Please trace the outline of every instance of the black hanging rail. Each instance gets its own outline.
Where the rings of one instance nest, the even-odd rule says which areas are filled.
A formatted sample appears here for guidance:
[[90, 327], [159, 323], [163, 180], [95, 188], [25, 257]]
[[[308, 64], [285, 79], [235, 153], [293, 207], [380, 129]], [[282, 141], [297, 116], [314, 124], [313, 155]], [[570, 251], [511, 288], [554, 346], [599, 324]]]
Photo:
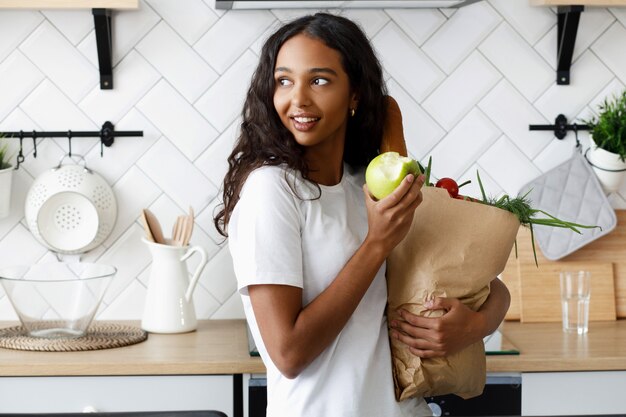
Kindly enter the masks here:
[[104, 146], [109, 147], [114, 143], [115, 137], [143, 137], [143, 131], [116, 131], [113, 125], [109, 120], [102, 125], [101, 131], [74, 131], [70, 130], [66, 131], [24, 131], [0, 132], [0, 138], [5, 139], [13, 138], [20, 140], [20, 147], [17, 158], [17, 164], [15, 169], [18, 169], [20, 164], [24, 162], [23, 147], [23, 139], [28, 138], [33, 138], [33, 155], [36, 159], [37, 153], [37, 139], [44, 138], [68, 138], [69, 156], [72, 157], [71, 144], [72, 138], [83, 137], [99, 137], [101, 148], [100, 155], [103, 156], [103, 152]]
[[529, 125], [529, 131], [553, 131], [555, 136], [559, 139], [563, 139], [566, 135], [568, 131], [573, 131], [590, 130], [589, 126], [585, 124], [568, 124], [567, 119], [563, 114], [559, 114], [555, 120], [555, 124], [551, 125]]

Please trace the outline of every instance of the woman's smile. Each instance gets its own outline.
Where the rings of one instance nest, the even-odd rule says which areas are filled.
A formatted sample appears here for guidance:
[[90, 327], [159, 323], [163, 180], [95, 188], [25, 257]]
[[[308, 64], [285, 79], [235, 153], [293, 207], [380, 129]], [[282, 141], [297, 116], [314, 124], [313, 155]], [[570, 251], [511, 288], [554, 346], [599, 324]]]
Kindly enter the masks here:
[[295, 129], [302, 132], [306, 132], [313, 129], [317, 124], [320, 119], [320, 117], [313, 116], [309, 114], [302, 113], [291, 116], [292, 122]]

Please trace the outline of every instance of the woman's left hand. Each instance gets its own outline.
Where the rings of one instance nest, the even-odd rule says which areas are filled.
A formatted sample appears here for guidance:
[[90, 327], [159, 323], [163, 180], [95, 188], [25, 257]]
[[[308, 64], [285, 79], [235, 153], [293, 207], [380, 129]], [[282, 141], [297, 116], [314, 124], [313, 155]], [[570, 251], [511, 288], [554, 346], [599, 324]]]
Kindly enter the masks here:
[[510, 294], [504, 283], [497, 277], [490, 282], [490, 293], [477, 312], [473, 311], [457, 299], [451, 298], [435, 298], [430, 305], [424, 305], [428, 310], [443, 310], [443, 315], [439, 317], [424, 317], [415, 315], [403, 309], [399, 310], [400, 318], [391, 321], [390, 326], [392, 327], [391, 336], [408, 345], [411, 352], [417, 356], [424, 358], [445, 356], [459, 351], [496, 331], [506, 314], [510, 304]]
[[417, 356], [424, 358], [447, 356], [459, 351], [473, 343], [482, 339], [485, 332], [485, 325], [482, 313], [473, 311], [457, 299], [436, 297], [431, 303], [424, 304], [430, 310], [443, 310], [443, 315], [439, 317], [424, 317], [413, 314], [403, 309], [397, 310], [401, 317], [390, 322], [391, 329], [391, 336], [409, 346], [409, 350]]

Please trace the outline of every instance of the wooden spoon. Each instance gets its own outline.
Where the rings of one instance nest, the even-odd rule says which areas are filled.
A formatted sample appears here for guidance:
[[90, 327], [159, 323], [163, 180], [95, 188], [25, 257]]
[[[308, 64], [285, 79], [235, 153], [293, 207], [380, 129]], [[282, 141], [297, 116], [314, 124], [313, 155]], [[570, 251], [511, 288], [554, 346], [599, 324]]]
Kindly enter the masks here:
[[183, 246], [183, 242], [184, 224], [185, 216], [180, 215], [182, 216], [178, 216], [172, 230], [172, 243], [177, 246]]
[[143, 212], [150, 230], [155, 242], [161, 244], [165, 243], [164, 237], [162, 231], [161, 226], [158, 220], [152, 212], [148, 209], [144, 209]]
[[142, 210], [141, 215], [142, 224], [146, 233], [146, 239], [152, 242], [155, 242], [152, 232], [149, 225], [146, 217], [145, 210]]
[[189, 210], [189, 214], [190, 215], [186, 216], [187, 228], [183, 242], [183, 246], [187, 246], [188, 245], [193, 231], [195, 220], [193, 208], [190, 205]]

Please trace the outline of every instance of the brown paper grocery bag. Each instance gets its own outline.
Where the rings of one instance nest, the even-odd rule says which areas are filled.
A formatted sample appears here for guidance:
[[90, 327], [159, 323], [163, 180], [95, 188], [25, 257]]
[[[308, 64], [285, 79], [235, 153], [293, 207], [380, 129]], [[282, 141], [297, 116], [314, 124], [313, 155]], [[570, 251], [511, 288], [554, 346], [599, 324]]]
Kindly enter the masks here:
[[[396, 311], [400, 306], [420, 316], [440, 316], [443, 312], [426, 310], [422, 307], [425, 301], [437, 296], [457, 298], [474, 311], [478, 310], [489, 294], [489, 284], [504, 268], [515, 240], [520, 223], [512, 213], [485, 204], [451, 198], [446, 190], [433, 187], [423, 187], [423, 201], [415, 212], [411, 228], [404, 240], [395, 248], [387, 259], [388, 315], [389, 322], [399, 317]], [[486, 378], [486, 362], [483, 341], [478, 342], [455, 354], [446, 357], [422, 359], [410, 353], [407, 346], [391, 338], [391, 346], [396, 397], [399, 401], [414, 396], [430, 396], [454, 393], [464, 398], [469, 398], [482, 393]]]

